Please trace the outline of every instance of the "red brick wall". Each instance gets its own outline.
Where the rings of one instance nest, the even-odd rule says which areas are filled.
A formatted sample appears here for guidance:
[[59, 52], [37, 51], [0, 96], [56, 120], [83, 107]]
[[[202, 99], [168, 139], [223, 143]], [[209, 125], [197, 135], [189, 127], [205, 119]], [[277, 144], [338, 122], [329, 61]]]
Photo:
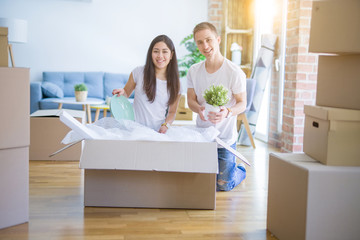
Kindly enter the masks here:
[[283, 120], [281, 140], [282, 146], [281, 150], [285, 152], [302, 152], [303, 148], [304, 116], [303, 110], [305, 104], [314, 104], [316, 95], [317, 63], [317, 55], [308, 52], [309, 38], [311, 18], [312, 0], [288, 0], [288, 6], [286, 42], [285, 75], [283, 109]]
[[223, 13], [222, 0], [208, 0], [208, 21], [213, 24], [217, 29], [219, 34], [221, 35], [222, 31], [223, 17]]

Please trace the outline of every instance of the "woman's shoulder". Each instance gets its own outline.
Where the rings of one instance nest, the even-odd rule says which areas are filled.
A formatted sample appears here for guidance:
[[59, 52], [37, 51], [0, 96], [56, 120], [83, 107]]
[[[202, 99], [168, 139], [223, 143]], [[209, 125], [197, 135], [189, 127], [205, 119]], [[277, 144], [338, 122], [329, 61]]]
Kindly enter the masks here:
[[132, 72], [132, 73], [135, 83], [138, 82], [139, 79], [142, 80], [144, 75], [144, 66], [139, 66], [135, 68], [134, 68]]
[[139, 66], [135, 67], [132, 71], [134, 73], [138, 74], [139, 73], [143, 73], [144, 71], [144, 66]]

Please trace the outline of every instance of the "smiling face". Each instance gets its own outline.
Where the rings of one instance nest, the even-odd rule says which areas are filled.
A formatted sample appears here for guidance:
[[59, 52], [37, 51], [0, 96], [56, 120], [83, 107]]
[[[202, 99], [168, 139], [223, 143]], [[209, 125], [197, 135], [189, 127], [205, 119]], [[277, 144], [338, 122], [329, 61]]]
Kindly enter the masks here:
[[152, 50], [152, 60], [156, 70], [166, 70], [166, 68], [170, 61], [173, 55], [173, 54], [169, 48], [165, 43], [161, 41], [155, 44]]
[[215, 34], [214, 32], [209, 29], [202, 29], [204, 30], [197, 31], [195, 34], [194, 39], [199, 50], [207, 59], [209, 59], [217, 55], [219, 52], [220, 37]]

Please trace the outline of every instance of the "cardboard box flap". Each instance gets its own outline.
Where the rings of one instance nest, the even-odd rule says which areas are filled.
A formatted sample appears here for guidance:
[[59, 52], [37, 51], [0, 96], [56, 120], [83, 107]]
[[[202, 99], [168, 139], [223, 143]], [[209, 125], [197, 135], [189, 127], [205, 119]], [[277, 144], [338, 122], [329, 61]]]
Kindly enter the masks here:
[[345, 109], [341, 108], [336, 108], [317, 106], [305, 105], [304, 108], [304, 113], [307, 115], [317, 118], [325, 120], [332, 120], [351, 121], [360, 121], [360, 110]]
[[8, 28], [4, 27], [0, 27], [0, 35], [3, 36], [7, 36], [8, 34]]
[[309, 156], [303, 153], [270, 153], [269, 155], [274, 157], [279, 158], [285, 161], [302, 162], [318, 162]]
[[331, 174], [338, 173], [357, 174], [359, 174], [360, 167], [354, 166], [332, 166], [321, 164], [320, 162], [316, 161], [311, 162], [309, 161], [303, 161], [305, 162], [298, 161], [294, 161], [289, 163], [292, 164], [300, 168], [302, 168], [308, 170], [311, 174], [323, 172], [324, 173], [333, 173]]
[[[46, 110], [43, 110], [37, 111], [31, 114], [30, 117], [60, 117], [60, 114], [61, 116], [63, 110], [61, 109], [50, 109]], [[84, 118], [85, 116], [85, 111], [73, 110], [68, 110], [67, 108], [66, 112], [70, 114], [72, 117], [77, 118]]]
[[204, 173], [218, 173], [217, 146], [215, 142], [168, 142], [146, 141], [105, 140], [85, 140], [83, 150], [80, 161], [80, 168], [87, 169], [105, 169], [151, 171], [181, 172]]
[[270, 153], [269, 155], [271, 159], [276, 158], [286, 162], [289, 164], [293, 165], [301, 169], [303, 169], [313, 173], [323, 172], [340, 173], [345, 172], [350, 173], [354, 173], [359, 172], [360, 168], [360, 167], [356, 166], [333, 166], [325, 165], [316, 160], [308, 155], [303, 153]]

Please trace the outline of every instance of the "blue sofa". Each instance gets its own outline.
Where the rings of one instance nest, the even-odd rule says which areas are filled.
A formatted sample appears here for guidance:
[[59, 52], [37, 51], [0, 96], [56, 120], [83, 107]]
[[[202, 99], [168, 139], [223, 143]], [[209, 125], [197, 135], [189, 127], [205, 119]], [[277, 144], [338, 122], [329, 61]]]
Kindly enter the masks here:
[[[43, 78], [42, 82], [30, 82], [30, 114], [40, 109], [57, 109], [59, 104], [53, 102], [54, 98], [70, 98], [75, 99], [74, 90], [74, 84], [85, 83], [88, 88], [88, 99], [105, 100], [107, 96], [112, 97], [112, 89], [124, 87], [128, 79], [129, 74], [112, 73], [102, 72], [43, 72]], [[64, 104], [62, 108], [69, 109], [82, 110], [82, 105]], [[130, 98], [134, 97], [133, 93]]]

